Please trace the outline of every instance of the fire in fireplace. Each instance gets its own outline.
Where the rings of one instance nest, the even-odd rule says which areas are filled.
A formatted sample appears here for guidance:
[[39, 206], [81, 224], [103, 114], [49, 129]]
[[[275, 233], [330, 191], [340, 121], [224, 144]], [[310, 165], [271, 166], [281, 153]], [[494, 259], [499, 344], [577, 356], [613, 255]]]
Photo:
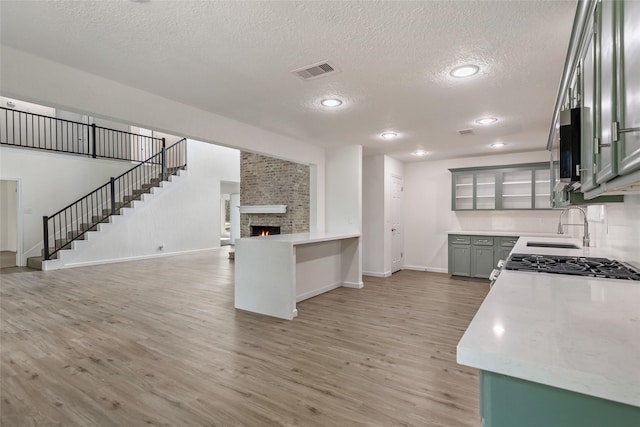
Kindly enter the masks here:
[[275, 235], [280, 234], [280, 231], [281, 227], [279, 226], [260, 226], [262, 225], [254, 226], [252, 224], [251, 229], [251, 237], [258, 236], [262, 236]]

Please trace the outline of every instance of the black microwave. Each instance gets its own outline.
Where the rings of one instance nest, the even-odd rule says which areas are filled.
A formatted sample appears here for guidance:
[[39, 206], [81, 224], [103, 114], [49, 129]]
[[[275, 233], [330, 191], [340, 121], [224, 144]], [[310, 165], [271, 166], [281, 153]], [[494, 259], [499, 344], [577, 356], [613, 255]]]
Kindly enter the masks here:
[[579, 107], [566, 110], [560, 112], [560, 122], [559, 137], [560, 135], [559, 152], [560, 182], [576, 182], [580, 181], [581, 143], [581, 110]]

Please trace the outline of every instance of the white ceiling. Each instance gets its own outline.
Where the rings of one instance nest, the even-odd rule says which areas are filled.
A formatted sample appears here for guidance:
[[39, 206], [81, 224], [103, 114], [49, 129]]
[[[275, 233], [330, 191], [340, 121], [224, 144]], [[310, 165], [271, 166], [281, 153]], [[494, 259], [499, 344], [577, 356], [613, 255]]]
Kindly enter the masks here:
[[[499, 140], [507, 144], [500, 152], [544, 150], [576, 5], [576, 1], [210, 1], [4, 1], [0, 2], [1, 43], [127, 84], [171, 99], [314, 144], [328, 147], [351, 144], [362, 144], [366, 155], [385, 153], [402, 160], [417, 160], [408, 154], [417, 149], [428, 150], [430, 160], [496, 153], [488, 145]], [[339, 68], [340, 72], [306, 82], [289, 71], [324, 60]], [[469, 62], [481, 66], [480, 74], [465, 80], [451, 78], [450, 69]], [[330, 95], [344, 99], [343, 107], [331, 110], [321, 107], [318, 101]], [[477, 126], [473, 120], [485, 116], [498, 117], [499, 123], [489, 126]], [[391, 129], [401, 136], [393, 141], [382, 141], [378, 134]], [[459, 136], [457, 129], [474, 128], [471, 135]]]

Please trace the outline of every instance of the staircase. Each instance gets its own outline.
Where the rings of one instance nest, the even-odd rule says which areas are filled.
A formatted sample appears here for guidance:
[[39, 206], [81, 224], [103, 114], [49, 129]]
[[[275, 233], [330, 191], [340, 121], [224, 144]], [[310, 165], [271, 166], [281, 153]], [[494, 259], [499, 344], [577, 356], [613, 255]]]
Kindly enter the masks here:
[[111, 223], [115, 217], [122, 215], [126, 208], [133, 208], [135, 201], [143, 200], [145, 194], [150, 194], [163, 183], [180, 174], [180, 171], [186, 169], [186, 139], [183, 139], [167, 148], [163, 148], [156, 154], [98, 188], [52, 215], [43, 217], [43, 237], [44, 245], [41, 256], [28, 258], [26, 263], [29, 267], [42, 270], [45, 263], [52, 260], [58, 260], [65, 252], [73, 249], [75, 242], [87, 239], [91, 234], [100, 232], [101, 224]]

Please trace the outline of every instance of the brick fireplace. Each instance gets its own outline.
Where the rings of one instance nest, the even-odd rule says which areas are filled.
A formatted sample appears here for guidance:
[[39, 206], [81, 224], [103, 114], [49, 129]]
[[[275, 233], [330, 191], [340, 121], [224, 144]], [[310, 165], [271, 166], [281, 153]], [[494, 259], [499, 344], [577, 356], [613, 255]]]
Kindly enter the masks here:
[[241, 237], [248, 237], [252, 235], [252, 226], [279, 227], [281, 234], [309, 232], [310, 210], [310, 166], [247, 152], [241, 152], [240, 171], [240, 206], [271, 205], [286, 205], [286, 213], [240, 213], [240, 231]]

